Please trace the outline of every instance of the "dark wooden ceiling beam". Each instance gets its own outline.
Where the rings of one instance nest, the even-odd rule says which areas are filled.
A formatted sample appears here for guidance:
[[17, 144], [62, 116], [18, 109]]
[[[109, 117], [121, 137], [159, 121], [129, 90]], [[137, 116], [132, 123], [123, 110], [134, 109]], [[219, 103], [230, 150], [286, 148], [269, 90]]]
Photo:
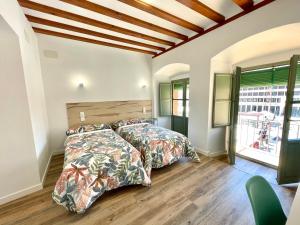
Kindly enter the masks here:
[[74, 26], [69, 25], [62, 23], [57, 22], [36, 17], [29, 15], [25, 15], [29, 21], [35, 23], [44, 25], [58, 28], [71, 31], [89, 35], [110, 40], [121, 42], [138, 46], [157, 50], [162, 51], [166, 49], [161, 47], [143, 43], [123, 38], [110, 35], [90, 30]]
[[167, 49], [164, 51], [153, 56], [153, 58], [157, 57], [170, 51], [191, 41], [200, 37], [204, 35], [217, 29], [218, 28], [223, 26], [233, 21], [234, 21], [243, 16], [267, 5], [275, 1], [276, 0], [265, 0], [257, 4], [253, 5], [254, 6], [237, 14], [225, 20], [224, 22], [217, 24], [214, 26], [210, 28], [205, 30], [204, 33], [200, 34], [197, 34], [189, 38], [189, 40], [181, 42], [172, 47]]
[[168, 21], [195, 32], [200, 33], [204, 31], [205, 30], [201, 27], [173, 15], [156, 7], [149, 4], [143, 1], [139, 0], [117, 0], [138, 9], [151, 14], [160, 18]]
[[77, 6], [106, 16], [123, 21], [128, 23], [148, 29], [159, 33], [183, 40], [187, 40], [188, 36], [181, 34], [176, 32], [156, 25], [139, 19], [111, 9], [94, 3], [93, 2], [78, 0], [60, 0], [60, 1]]
[[54, 36], [68, 39], [80, 41], [94, 44], [106, 46], [115, 48], [127, 50], [146, 54], [155, 55], [156, 53], [151, 51], [135, 48], [121, 45], [110, 43], [92, 39], [86, 38], [68, 34], [63, 33], [39, 28], [33, 27], [33, 30], [37, 33], [39, 33]]
[[178, 2], [193, 10], [206, 17], [218, 23], [222, 23], [225, 19], [225, 17], [197, 0], [175, 0]]
[[234, 2], [244, 10], [248, 10], [249, 8], [253, 7], [254, 3], [254, 1], [252, 0], [233, 0]]
[[144, 39], [150, 41], [155, 42], [166, 45], [173, 46], [176, 44], [173, 42], [154, 37], [144, 34], [127, 29], [116, 26], [96, 20], [65, 11], [41, 4], [27, 0], [18, 0], [19, 4], [23, 7], [31, 9], [37, 11], [49, 14], [71, 20], [83, 23], [108, 30], [120, 33], [138, 38]]

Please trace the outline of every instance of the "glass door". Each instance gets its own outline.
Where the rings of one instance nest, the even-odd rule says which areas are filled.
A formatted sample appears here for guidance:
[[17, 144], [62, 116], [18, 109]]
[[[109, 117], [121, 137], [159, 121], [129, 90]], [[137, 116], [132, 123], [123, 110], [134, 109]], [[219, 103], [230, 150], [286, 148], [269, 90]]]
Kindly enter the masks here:
[[287, 90], [286, 103], [284, 115], [282, 135], [282, 139], [280, 155], [278, 172], [277, 179], [279, 184], [295, 183], [300, 181], [300, 134], [299, 130], [300, 122], [300, 99], [298, 94], [296, 90], [300, 87], [300, 55], [296, 55], [291, 58], [290, 65]]
[[178, 80], [172, 81], [172, 130], [183, 134], [187, 136], [188, 134], [188, 126], [189, 104], [189, 79], [181, 79], [183, 80]]

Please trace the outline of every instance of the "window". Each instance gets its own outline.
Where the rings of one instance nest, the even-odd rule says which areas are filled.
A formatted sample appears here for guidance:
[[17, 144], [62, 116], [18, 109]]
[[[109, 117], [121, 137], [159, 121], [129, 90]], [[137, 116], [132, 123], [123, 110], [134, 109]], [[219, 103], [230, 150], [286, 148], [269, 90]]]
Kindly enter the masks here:
[[257, 112], [261, 112], [262, 110], [262, 106], [258, 106], [257, 111]]
[[172, 108], [173, 115], [178, 116], [183, 116], [184, 112], [184, 100], [183, 102], [184, 94], [184, 84], [180, 83], [174, 83], [173, 86], [173, 94], [172, 98], [173, 98]]
[[270, 112], [273, 113], [275, 113], [275, 106], [271, 106], [270, 108]]
[[279, 116], [280, 112], [280, 108], [281, 107], [277, 106], [275, 108], [275, 115]]
[[242, 107], [242, 112], [245, 112], [246, 110], [246, 106], [244, 104]]

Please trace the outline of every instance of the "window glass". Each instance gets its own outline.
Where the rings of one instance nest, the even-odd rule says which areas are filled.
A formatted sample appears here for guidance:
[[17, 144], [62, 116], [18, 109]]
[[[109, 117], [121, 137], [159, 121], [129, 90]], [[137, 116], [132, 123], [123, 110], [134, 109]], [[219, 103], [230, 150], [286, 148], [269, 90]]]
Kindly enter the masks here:
[[178, 83], [174, 83], [173, 86], [173, 99], [183, 99], [184, 84]]
[[189, 100], [186, 100], [186, 117], [189, 117]]
[[290, 124], [289, 134], [288, 139], [300, 139], [300, 121], [291, 121]]
[[189, 84], [187, 84], [186, 89], [186, 99], [189, 99]]
[[293, 104], [292, 108], [291, 119], [292, 120], [299, 120], [300, 122], [300, 104]]
[[173, 100], [173, 115], [178, 116], [183, 116], [183, 108], [184, 110], [183, 104], [183, 100]]
[[262, 106], [258, 106], [257, 111], [260, 112], [262, 111]]
[[246, 106], [244, 104], [242, 107], [242, 110], [240, 111], [245, 112], [245, 110]]
[[275, 106], [271, 106], [270, 108], [270, 112], [273, 113], [275, 113]]

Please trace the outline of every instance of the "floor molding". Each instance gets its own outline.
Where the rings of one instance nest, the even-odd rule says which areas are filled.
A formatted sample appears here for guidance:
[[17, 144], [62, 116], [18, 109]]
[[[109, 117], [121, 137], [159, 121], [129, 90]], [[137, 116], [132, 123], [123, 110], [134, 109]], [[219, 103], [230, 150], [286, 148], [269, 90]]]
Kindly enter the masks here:
[[7, 195], [0, 198], [0, 205], [4, 204], [17, 199], [23, 197], [27, 195], [43, 189], [44, 183], [46, 179], [47, 175], [53, 156], [58, 155], [64, 153], [62, 152], [52, 152], [48, 160], [43, 176], [40, 183], [32, 186]]
[[225, 155], [227, 155], [227, 153], [224, 149], [224, 151], [212, 152], [200, 149], [196, 149], [196, 151], [206, 156], [211, 157], [217, 157]]
[[41, 183], [34, 185], [30, 187], [22, 189], [18, 191], [7, 195], [0, 198], [0, 205], [4, 204], [17, 199], [25, 196], [32, 193], [43, 189], [42, 183]]
[[61, 150], [60, 150], [52, 152], [52, 156], [63, 154], [64, 154], [65, 150], [63, 149]]
[[42, 181], [42, 186], [44, 186], [44, 181], [45, 183], [46, 178], [49, 168], [53, 155], [53, 153], [51, 153], [49, 158], [45, 169], [44, 172], [42, 179], [41, 183]]

